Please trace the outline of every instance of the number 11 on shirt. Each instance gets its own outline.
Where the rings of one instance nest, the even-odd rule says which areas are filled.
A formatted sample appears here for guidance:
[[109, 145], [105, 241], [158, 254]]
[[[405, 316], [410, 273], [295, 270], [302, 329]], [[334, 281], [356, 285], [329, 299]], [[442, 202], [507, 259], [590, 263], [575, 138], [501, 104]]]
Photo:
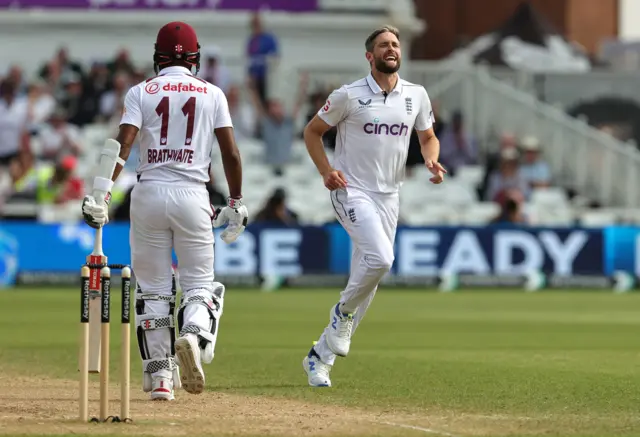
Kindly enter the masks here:
[[[160, 136], [160, 145], [165, 146], [167, 143], [167, 139], [169, 120], [169, 106], [170, 102], [168, 96], [164, 96], [161, 100], [156, 108], [156, 113], [160, 116], [162, 120]], [[183, 106], [182, 109], [183, 114], [187, 117], [187, 125], [184, 145], [190, 146], [192, 142], [196, 104], [196, 97], [190, 97]]]

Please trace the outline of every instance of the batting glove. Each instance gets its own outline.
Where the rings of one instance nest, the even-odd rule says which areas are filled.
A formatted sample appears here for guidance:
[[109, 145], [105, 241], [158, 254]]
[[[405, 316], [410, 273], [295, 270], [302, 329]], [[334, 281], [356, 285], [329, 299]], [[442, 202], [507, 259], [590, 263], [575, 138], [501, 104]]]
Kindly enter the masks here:
[[227, 225], [225, 229], [221, 234], [222, 240], [228, 244], [234, 242], [245, 229], [248, 221], [248, 211], [240, 198], [236, 199], [229, 197], [227, 201], [228, 206], [214, 211], [213, 224], [215, 228]]
[[108, 195], [103, 201], [97, 202], [94, 196], [90, 195], [86, 195], [83, 200], [82, 207], [82, 211], [85, 223], [86, 223], [93, 228], [97, 229], [105, 225], [109, 222], [108, 211], [110, 196]]

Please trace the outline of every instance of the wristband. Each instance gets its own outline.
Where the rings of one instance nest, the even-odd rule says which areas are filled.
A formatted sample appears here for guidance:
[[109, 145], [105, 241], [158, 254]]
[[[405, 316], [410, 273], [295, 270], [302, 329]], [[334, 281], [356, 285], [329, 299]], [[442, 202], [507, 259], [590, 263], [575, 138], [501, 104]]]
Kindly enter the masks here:
[[244, 205], [243, 204], [242, 197], [236, 198], [228, 197], [227, 201], [227, 205], [231, 208], [233, 209], [237, 209]]
[[111, 192], [112, 188], [113, 188], [114, 182], [110, 179], [105, 178], [101, 177], [95, 177], [94, 180], [93, 186], [93, 190], [101, 191], [106, 192]]

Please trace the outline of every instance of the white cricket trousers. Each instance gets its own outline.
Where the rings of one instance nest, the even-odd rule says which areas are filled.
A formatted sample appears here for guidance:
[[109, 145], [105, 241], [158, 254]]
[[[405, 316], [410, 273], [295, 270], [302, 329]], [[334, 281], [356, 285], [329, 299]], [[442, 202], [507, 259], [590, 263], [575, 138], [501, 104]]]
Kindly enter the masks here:
[[214, 278], [214, 237], [212, 225], [212, 211], [207, 190], [203, 184], [184, 185], [164, 184], [158, 182], [140, 181], [134, 188], [131, 195], [130, 219], [131, 217], [130, 240], [132, 255], [132, 266], [139, 284], [145, 293], [170, 294], [172, 278], [172, 247], [178, 260], [178, 276], [183, 290], [198, 288], [211, 288]]
[[[352, 255], [349, 280], [340, 297], [341, 309], [345, 314], [355, 312], [353, 333], [362, 320], [377, 290], [378, 284], [391, 267], [394, 260], [394, 244], [399, 212], [399, 193], [384, 194], [368, 192], [354, 188], [331, 191], [331, 199], [337, 218], [351, 238], [352, 246]], [[325, 339], [327, 327], [314, 348], [324, 363], [333, 365], [336, 357], [329, 348]]]
[[[214, 276], [214, 235], [211, 221], [213, 213], [210, 204], [208, 192], [203, 184], [187, 184], [181, 185], [162, 183], [155, 181], [139, 181], [131, 192], [130, 221], [130, 239], [132, 266], [138, 285], [144, 294], [171, 295], [172, 281], [172, 249], [175, 250], [178, 262], [177, 274], [184, 298], [191, 290], [206, 290], [207, 296], [211, 293]], [[162, 359], [169, 355], [172, 347], [169, 329], [146, 330], [146, 349], [148, 358]], [[210, 328], [210, 317], [207, 308], [201, 305], [190, 305], [184, 316], [184, 324], [196, 325], [207, 332]], [[145, 300], [144, 314], [136, 317], [143, 318], [152, 315], [166, 316], [169, 312], [169, 303], [165, 301]]]

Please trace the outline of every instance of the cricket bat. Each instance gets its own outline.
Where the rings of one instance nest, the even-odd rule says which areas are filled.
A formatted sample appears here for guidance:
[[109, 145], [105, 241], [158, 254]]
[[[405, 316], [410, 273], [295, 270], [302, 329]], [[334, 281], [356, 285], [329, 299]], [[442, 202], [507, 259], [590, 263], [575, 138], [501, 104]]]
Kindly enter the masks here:
[[[91, 268], [89, 282], [89, 310], [90, 314], [89, 325], [89, 373], [100, 373], [101, 352], [101, 268]], [[92, 253], [87, 256], [87, 263], [105, 265], [107, 264], [107, 257], [104, 255], [102, 245], [102, 228], [98, 228], [95, 233], [94, 247]]]
[[[89, 282], [89, 312], [90, 316], [89, 327], [89, 373], [100, 373], [101, 351], [101, 268], [91, 268]], [[106, 139], [99, 161], [94, 173], [96, 177], [94, 181], [93, 194], [97, 201], [102, 201], [110, 188], [105, 188], [104, 181], [110, 181], [117, 163], [125, 164], [119, 156], [121, 144], [112, 139]], [[106, 265], [108, 260], [103, 251], [102, 242], [103, 233], [102, 228], [98, 228], [95, 233], [95, 238], [93, 251], [87, 258], [87, 262], [91, 264]], [[96, 185], [102, 180], [102, 186]]]

